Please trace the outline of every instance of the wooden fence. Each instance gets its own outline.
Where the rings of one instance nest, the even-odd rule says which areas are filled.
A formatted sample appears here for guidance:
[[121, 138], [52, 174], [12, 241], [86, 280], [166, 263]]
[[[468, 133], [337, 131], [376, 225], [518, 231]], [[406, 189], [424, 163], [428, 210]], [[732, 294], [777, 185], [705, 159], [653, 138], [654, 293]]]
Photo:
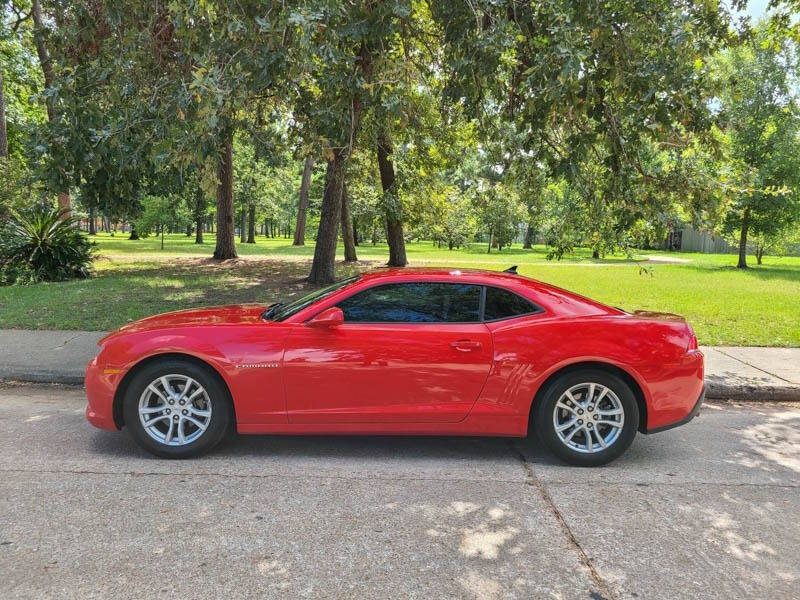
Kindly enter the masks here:
[[737, 248], [733, 246], [726, 240], [718, 236], [706, 232], [694, 230], [691, 226], [687, 226], [680, 230], [671, 234], [673, 239], [666, 243], [674, 248], [686, 252], [715, 253], [733, 253], [737, 252]]

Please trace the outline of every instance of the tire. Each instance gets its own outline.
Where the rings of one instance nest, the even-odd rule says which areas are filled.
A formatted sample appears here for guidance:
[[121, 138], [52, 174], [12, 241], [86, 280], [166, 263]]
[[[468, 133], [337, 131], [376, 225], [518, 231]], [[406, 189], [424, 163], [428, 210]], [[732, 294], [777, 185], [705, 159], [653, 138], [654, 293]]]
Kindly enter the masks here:
[[[178, 459], [198, 456], [211, 450], [222, 440], [231, 425], [233, 413], [227, 389], [210, 370], [190, 361], [175, 359], [167, 359], [149, 364], [134, 375], [127, 388], [123, 402], [124, 422], [135, 442], [150, 453], [163, 458]], [[171, 393], [165, 392], [167, 384]]]
[[[548, 385], [536, 402], [533, 426], [540, 441], [558, 458], [571, 465], [589, 467], [604, 465], [619, 457], [631, 444], [637, 432], [639, 421], [639, 408], [633, 392], [628, 384], [619, 377], [602, 370], [587, 368], [567, 372]], [[588, 395], [591, 391], [591, 403]]]

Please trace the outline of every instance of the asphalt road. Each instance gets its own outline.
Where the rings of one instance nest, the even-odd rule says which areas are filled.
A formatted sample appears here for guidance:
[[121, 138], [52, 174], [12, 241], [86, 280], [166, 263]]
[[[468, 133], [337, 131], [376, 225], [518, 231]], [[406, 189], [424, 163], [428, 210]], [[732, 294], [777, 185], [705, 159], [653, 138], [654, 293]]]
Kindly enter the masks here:
[[171, 597], [478, 598], [797, 598], [800, 573], [800, 406], [710, 404], [697, 420], [682, 428], [649, 437], [640, 436], [625, 456], [605, 469], [578, 469], [556, 464], [531, 442], [498, 439], [293, 437], [234, 437], [205, 459], [175, 462], [150, 458], [136, 448], [126, 434], [96, 431], [84, 421], [82, 391], [72, 388], [0, 385], [0, 598], [115, 598]]

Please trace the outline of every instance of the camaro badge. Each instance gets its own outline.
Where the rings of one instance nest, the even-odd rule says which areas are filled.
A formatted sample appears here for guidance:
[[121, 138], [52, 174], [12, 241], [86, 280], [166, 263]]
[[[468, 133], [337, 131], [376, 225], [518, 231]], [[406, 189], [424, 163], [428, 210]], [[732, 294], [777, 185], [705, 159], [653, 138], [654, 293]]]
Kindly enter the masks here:
[[277, 368], [280, 364], [276, 362], [269, 362], [267, 363], [247, 363], [237, 364], [235, 368]]

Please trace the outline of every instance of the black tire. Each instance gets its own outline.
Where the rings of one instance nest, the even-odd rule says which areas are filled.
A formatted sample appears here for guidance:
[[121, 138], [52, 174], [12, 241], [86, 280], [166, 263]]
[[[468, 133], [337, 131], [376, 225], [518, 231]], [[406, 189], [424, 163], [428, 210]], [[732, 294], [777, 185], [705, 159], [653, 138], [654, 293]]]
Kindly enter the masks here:
[[[537, 398], [533, 413], [533, 427], [539, 440], [556, 456], [563, 461], [572, 465], [586, 467], [600, 466], [608, 463], [619, 457], [631, 444], [637, 432], [639, 421], [639, 411], [637, 401], [629, 385], [621, 378], [603, 370], [588, 368], [569, 371], [548, 384], [546, 389]], [[567, 390], [584, 383], [600, 384], [608, 388], [619, 400], [624, 416], [623, 425], [615, 440], [605, 449], [588, 453], [582, 452], [571, 447], [559, 438], [554, 421], [554, 413], [559, 399]], [[590, 446], [585, 437], [578, 437], [584, 441], [584, 446]], [[598, 439], [589, 433], [593, 444]], [[578, 431], [579, 436], [585, 435]]]
[[[227, 389], [210, 370], [190, 361], [171, 358], [154, 362], [146, 366], [134, 375], [127, 388], [123, 401], [123, 412], [125, 425], [136, 443], [149, 452], [162, 458], [179, 459], [198, 456], [211, 450], [224, 438], [231, 425], [233, 414]], [[178, 375], [190, 377], [205, 389], [211, 406], [211, 414], [205, 430], [197, 438], [183, 445], [174, 446], [168, 445], [153, 438], [146, 430], [140, 419], [139, 412], [139, 400], [150, 384], [165, 375]]]

